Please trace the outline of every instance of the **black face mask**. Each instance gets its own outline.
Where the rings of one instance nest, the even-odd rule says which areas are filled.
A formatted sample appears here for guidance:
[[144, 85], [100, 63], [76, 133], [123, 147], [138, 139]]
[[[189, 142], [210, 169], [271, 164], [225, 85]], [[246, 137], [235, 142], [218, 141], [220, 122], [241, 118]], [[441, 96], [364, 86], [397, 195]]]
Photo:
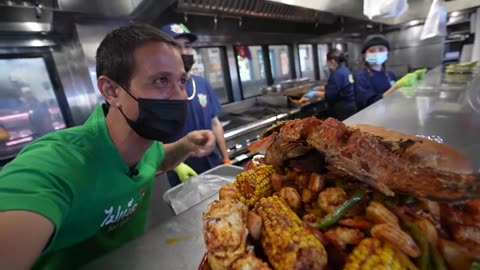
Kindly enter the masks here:
[[173, 100], [153, 99], [135, 98], [130, 92], [125, 90], [130, 96], [138, 102], [139, 115], [137, 120], [131, 120], [124, 114], [121, 108], [119, 109], [130, 127], [140, 136], [146, 139], [160, 141], [167, 140], [179, 135], [183, 130], [187, 115], [187, 110], [188, 100]]
[[184, 64], [185, 71], [188, 73], [191, 69], [194, 63], [195, 63], [193, 55], [182, 54], [181, 56]]

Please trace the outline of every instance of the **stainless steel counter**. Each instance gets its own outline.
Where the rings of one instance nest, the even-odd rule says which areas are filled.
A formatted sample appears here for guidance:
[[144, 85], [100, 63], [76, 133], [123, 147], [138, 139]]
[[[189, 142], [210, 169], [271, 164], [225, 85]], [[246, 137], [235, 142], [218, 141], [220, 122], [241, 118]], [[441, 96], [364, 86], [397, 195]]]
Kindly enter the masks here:
[[413, 88], [404, 88], [382, 99], [344, 121], [348, 124], [363, 123], [381, 126], [407, 133], [425, 136], [433, 136], [452, 146], [466, 154], [471, 160], [475, 169], [480, 169], [480, 74], [475, 77], [466, 75], [459, 75], [461, 82], [454, 84], [445, 82], [453, 77], [444, 75], [439, 67], [428, 72], [423, 80], [418, 82], [417, 86]]
[[120, 270], [162, 270], [166, 269], [171, 270], [196, 270], [205, 252], [203, 236], [202, 214], [210, 202], [218, 198], [218, 195], [214, 195], [199, 204], [161, 224], [147, 232], [141, 237], [110, 253], [94, 261], [82, 269], [89, 270], [111, 269]]

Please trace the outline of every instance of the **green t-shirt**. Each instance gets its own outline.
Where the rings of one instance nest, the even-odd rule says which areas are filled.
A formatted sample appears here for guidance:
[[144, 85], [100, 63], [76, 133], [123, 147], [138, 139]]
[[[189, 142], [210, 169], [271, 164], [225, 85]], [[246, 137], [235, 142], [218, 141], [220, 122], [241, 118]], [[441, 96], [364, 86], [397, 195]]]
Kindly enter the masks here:
[[130, 169], [120, 156], [110, 138], [105, 120], [105, 110], [98, 106], [84, 125], [52, 133], [41, 138], [28, 146], [0, 172], [0, 211], [13, 210], [25, 210], [37, 213], [51, 220], [55, 227], [55, 232], [41, 256], [35, 264], [34, 269], [74, 269], [96, 257], [105, 253], [142, 234], [143, 232], [149, 206], [152, 181], [158, 167], [163, 160], [164, 154], [162, 143], [154, 142], [146, 152], [137, 166], [138, 174], [133, 176]]

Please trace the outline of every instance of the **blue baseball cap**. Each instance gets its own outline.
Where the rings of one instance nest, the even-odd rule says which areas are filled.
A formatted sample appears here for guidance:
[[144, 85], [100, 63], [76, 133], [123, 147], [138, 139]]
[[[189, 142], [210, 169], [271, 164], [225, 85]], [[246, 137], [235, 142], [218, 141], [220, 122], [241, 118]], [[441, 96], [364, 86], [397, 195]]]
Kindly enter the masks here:
[[189, 29], [183, 24], [171, 23], [173, 24], [168, 24], [162, 27], [161, 30], [165, 33], [171, 37], [175, 39], [179, 37], [183, 37], [187, 38], [191, 42], [193, 42], [197, 40], [197, 36], [191, 33]]

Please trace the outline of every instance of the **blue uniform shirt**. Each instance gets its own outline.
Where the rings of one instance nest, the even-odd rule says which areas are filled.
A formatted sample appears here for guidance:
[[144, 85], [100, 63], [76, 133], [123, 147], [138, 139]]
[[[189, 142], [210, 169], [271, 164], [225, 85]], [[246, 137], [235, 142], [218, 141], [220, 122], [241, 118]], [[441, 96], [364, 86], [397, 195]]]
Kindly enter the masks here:
[[[199, 76], [191, 75], [191, 77], [188, 81], [186, 87], [187, 96], [191, 96], [194, 92], [193, 87], [195, 83], [196, 92], [195, 97], [188, 103], [188, 114], [183, 132], [178, 136], [166, 142], [167, 143], [176, 141], [192, 131], [197, 130], [212, 130], [212, 119], [216, 117], [221, 110], [221, 106], [211, 86], [207, 80]], [[218, 148], [208, 156], [201, 158], [190, 157], [184, 162], [199, 174], [216, 166], [222, 164]], [[170, 183], [173, 186], [180, 183], [175, 172], [169, 172], [168, 175]]]
[[385, 92], [396, 82], [396, 77], [394, 73], [390, 71], [379, 71], [364, 69], [358, 72], [355, 81], [355, 89], [357, 104], [360, 110], [372, 104], [382, 98], [384, 92]]
[[357, 111], [356, 107], [355, 98], [354, 88], [353, 83], [354, 82], [353, 77], [349, 69], [344, 65], [340, 65], [337, 69], [330, 74], [325, 90], [325, 97], [331, 109], [332, 116], [340, 120], [344, 120], [353, 114]]

